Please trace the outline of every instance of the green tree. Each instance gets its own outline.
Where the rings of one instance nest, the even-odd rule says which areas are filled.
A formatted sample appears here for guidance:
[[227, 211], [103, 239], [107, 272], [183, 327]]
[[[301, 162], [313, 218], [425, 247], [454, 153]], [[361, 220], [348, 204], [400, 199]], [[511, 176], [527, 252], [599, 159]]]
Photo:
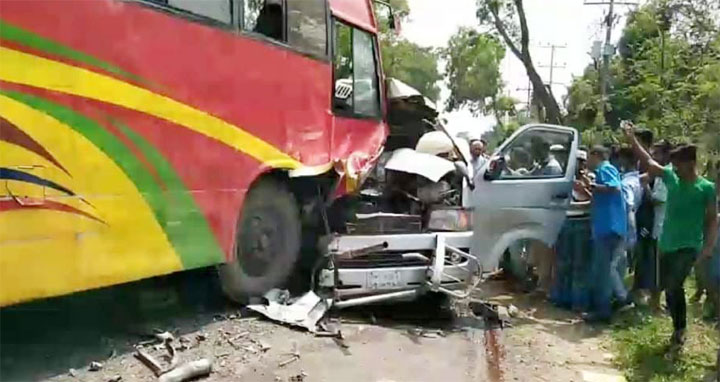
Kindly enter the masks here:
[[443, 78], [438, 69], [438, 55], [433, 49], [421, 47], [403, 38], [392, 38], [384, 37], [381, 41], [381, 47], [383, 67], [386, 75], [404, 82], [413, 87], [432, 100], [437, 101], [440, 94], [439, 82]]
[[567, 99], [568, 121], [574, 126], [586, 131], [583, 137], [608, 139], [605, 126], [617, 126], [622, 119], [630, 119], [654, 131], [657, 136], [677, 141], [694, 141], [700, 144], [705, 155], [717, 156], [720, 151], [720, 33], [717, 17], [720, 12], [720, 3], [715, 0], [651, 0], [630, 15], [619, 44], [619, 56], [613, 58], [611, 68], [610, 110], [607, 121], [592, 117], [593, 112], [599, 110], [600, 103], [597, 82], [597, 71], [590, 66], [583, 75], [575, 79], [569, 89]]
[[466, 107], [475, 114], [493, 112], [497, 115], [505, 110], [514, 109], [514, 104], [508, 99], [497, 96], [502, 86], [502, 80], [499, 66], [505, 54], [505, 50], [501, 42], [492, 35], [480, 33], [471, 28], [462, 27], [451, 37], [443, 53], [446, 63], [446, 73], [450, 94], [445, 107], [450, 110]]
[[477, 0], [477, 17], [482, 26], [489, 27], [496, 31], [513, 54], [521, 61], [532, 84], [534, 94], [544, 109], [544, 120], [552, 123], [563, 124], [563, 116], [550, 88], [545, 86], [533, 63], [529, 47], [530, 35], [524, 7], [523, 0]]
[[[437, 101], [440, 94], [439, 83], [443, 78], [439, 71], [438, 66], [439, 54], [433, 49], [419, 46], [398, 35], [396, 31], [391, 30], [388, 9], [380, 5], [375, 6], [380, 32], [380, 46], [384, 72], [387, 77], [392, 77], [404, 82], [413, 87], [432, 100]], [[390, 0], [389, 2], [392, 7], [395, 19], [401, 23], [406, 20], [409, 14], [409, 7], [406, 0]]]

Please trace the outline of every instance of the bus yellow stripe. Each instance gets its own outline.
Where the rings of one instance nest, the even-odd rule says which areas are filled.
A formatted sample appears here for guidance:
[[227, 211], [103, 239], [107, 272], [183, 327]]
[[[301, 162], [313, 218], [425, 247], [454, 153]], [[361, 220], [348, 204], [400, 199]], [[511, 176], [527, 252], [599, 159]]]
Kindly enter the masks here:
[[21, 208], [0, 213], [0, 306], [39, 297], [49, 296], [140, 279], [183, 269], [181, 261], [149, 205], [132, 181], [114, 161], [92, 142], [69, 126], [45, 113], [8, 97], [0, 95], [0, 110], [5, 118], [25, 131], [43, 146], [52, 148], [52, 153], [67, 169], [72, 177], [31, 152], [20, 149], [10, 150], [7, 144], [0, 146], [0, 166], [14, 168], [18, 166], [40, 165], [27, 171], [44, 178], [56, 180], [79, 196], [73, 197], [34, 185], [11, 181], [0, 181], [0, 199], [9, 199], [11, 190], [18, 194], [68, 205], [100, 218], [106, 225], [78, 214], [30, 208]]
[[302, 164], [272, 145], [234, 125], [200, 110], [167, 97], [126, 82], [82, 68], [36, 56], [0, 46], [0, 79], [8, 82], [21, 84], [89, 98], [135, 110], [175, 123], [217, 140], [251, 156], [264, 164], [277, 168], [299, 169]]

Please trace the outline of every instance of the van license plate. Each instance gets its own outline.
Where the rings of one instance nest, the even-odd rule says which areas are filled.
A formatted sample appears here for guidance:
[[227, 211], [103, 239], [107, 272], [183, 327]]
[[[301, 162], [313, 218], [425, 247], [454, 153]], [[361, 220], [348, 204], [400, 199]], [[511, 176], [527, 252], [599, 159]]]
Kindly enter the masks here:
[[391, 289], [403, 286], [402, 285], [401, 275], [400, 271], [373, 271], [368, 275], [369, 287], [372, 289]]

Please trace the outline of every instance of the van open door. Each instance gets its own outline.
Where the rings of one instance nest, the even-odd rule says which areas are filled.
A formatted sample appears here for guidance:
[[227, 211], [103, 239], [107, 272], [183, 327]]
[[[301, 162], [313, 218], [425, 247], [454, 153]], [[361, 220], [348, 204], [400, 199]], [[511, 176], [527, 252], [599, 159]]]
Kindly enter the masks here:
[[539, 240], [549, 245], [554, 244], [562, 227], [571, 201], [573, 181], [577, 166], [576, 157], [579, 141], [578, 132], [572, 128], [550, 125], [535, 124], [522, 127], [498, 148], [490, 159], [475, 175], [475, 188], [472, 194], [474, 236], [472, 253], [477, 256], [484, 271], [496, 268], [505, 250], [515, 241], [525, 239]]

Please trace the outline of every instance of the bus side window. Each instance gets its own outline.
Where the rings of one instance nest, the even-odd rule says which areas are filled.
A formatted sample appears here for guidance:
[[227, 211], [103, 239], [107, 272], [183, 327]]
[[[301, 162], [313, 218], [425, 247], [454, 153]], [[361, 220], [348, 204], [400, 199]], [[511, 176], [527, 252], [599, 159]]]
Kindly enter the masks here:
[[287, 0], [288, 44], [298, 48], [303, 51], [321, 56], [326, 56], [327, 25], [326, 10], [326, 0]]
[[353, 71], [352, 48], [352, 29], [348, 26], [342, 23], [335, 21], [334, 36], [334, 70], [335, 92], [333, 99], [333, 106], [336, 111], [353, 114], [353, 106]]
[[151, 0], [154, 2], [165, 3], [171, 6], [194, 14], [203, 16], [224, 23], [228, 24], [232, 23], [231, 0], [205, 0], [201, 1], [195, 0]]
[[374, 39], [371, 34], [349, 26], [339, 21], [334, 21], [334, 72], [335, 90], [333, 98], [333, 108], [338, 113], [363, 118], [380, 118], [380, 112], [378, 78]]
[[243, 10], [244, 20], [244, 30], [258, 33], [279, 41], [284, 41], [283, 30], [283, 0], [245, 0]]
[[354, 106], [356, 114], [365, 117], [378, 117], [380, 113], [379, 101], [378, 80], [376, 68], [374, 45], [372, 35], [366, 32], [354, 28], [353, 35], [353, 51], [354, 73]]

